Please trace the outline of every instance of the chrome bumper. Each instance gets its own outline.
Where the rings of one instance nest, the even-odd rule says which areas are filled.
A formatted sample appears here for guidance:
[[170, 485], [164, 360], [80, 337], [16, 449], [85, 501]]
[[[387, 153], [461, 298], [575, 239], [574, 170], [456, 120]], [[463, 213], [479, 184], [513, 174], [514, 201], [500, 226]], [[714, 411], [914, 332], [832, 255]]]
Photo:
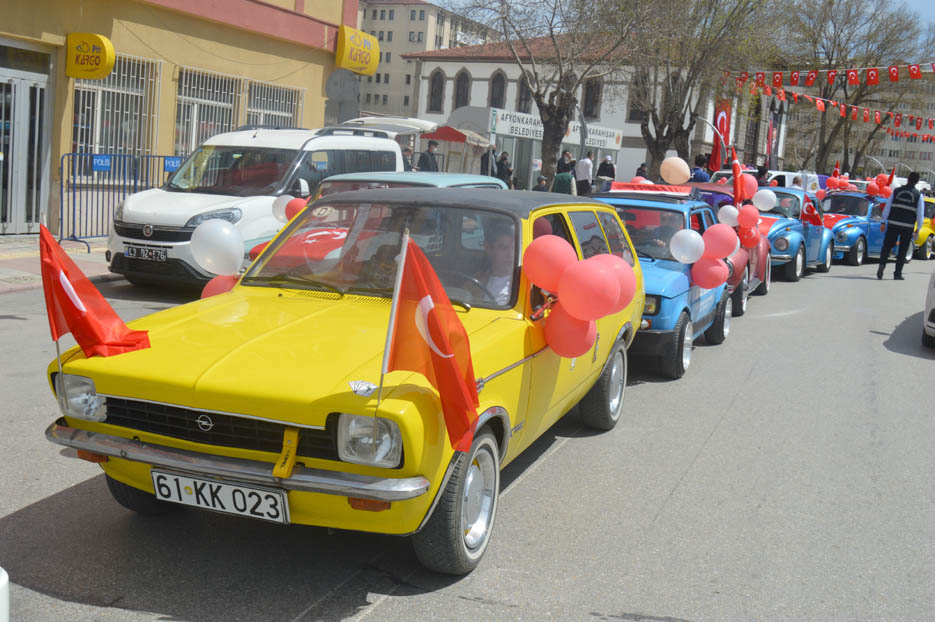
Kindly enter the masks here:
[[62, 418], [47, 427], [46, 436], [49, 441], [64, 446], [151, 465], [238, 482], [260, 484], [292, 490], [387, 501], [397, 501], [415, 498], [429, 491], [430, 483], [425, 477], [396, 478], [383, 478], [296, 466], [290, 478], [277, 478], [272, 475], [274, 464], [264, 462], [206, 454], [139, 442], [119, 437], [69, 427]]

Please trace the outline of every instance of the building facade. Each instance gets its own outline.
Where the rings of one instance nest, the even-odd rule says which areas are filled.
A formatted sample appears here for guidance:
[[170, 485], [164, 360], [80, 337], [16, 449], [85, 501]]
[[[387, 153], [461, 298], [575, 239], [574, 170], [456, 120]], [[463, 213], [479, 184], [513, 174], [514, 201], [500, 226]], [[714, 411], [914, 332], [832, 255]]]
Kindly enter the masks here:
[[[339, 25], [357, 26], [357, 0], [225, 0], [223, 12], [216, 10], [217, 3], [166, 0], [6, 0], [0, 27], [0, 152], [0, 233], [35, 233], [42, 222], [56, 232], [68, 180], [62, 180], [61, 168], [68, 174], [69, 154], [110, 154], [138, 164], [146, 156], [184, 156], [208, 136], [246, 124], [317, 127], [324, 123], [325, 82], [335, 69], [335, 41]], [[106, 78], [91, 80], [66, 76], [66, 36], [81, 32], [101, 34], [112, 42], [116, 58], [112, 72]]]
[[422, 0], [361, 1], [358, 28], [378, 38], [381, 52], [379, 68], [374, 76], [360, 76], [360, 105], [364, 114], [379, 116], [415, 116], [417, 111], [413, 96], [417, 78], [415, 62], [405, 55], [440, 49], [447, 49], [485, 43], [499, 37], [496, 31]]

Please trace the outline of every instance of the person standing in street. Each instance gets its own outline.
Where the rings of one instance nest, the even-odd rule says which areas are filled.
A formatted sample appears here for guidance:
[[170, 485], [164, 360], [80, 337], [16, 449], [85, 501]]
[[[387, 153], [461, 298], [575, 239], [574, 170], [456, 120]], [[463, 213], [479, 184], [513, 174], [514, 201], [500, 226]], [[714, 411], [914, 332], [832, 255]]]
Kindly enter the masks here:
[[412, 160], [413, 153], [411, 148], [407, 146], [402, 149], [403, 163], [404, 171], [413, 171]]
[[496, 176], [507, 184], [507, 188], [513, 189], [512, 178], [513, 169], [510, 165], [508, 158], [509, 154], [502, 151], [497, 161], [497, 172]]
[[588, 151], [585, 157], [577, 161], [575, 168], [575, 176], [577, 187], [577, 194], [581, 196], [590, 194], [591, 189], [593, 166], [592, 158], [594, 152]]
[[924, 199], [922, 193], [915, 187], [920, 178], [918, 172], [910, 172], [906, 184], [893, 191], [887, 201], [881, 216], [881, 231], [885, 231], [877, 274], [877, 279], [882, 279], [890, 252], [898, 240], [898, 246], [894, 280], [903, 280], [902, 271], [906, 256], [913, 241], [915, 231], [922, 226], [924, 217]]
[[418, 170], [426, 172], [438, 172], [438, 166], [435, 154], [436, 149], [437, 151], [438, 142], [433, 140], [429, 140], [426, 151], [421, 154], [418, 164]]
[[635, 176], [646, 178], [647, 174], [647, 163], [643, 162], [636, 170]]
[[616, 174], [615, 167], [612, 160], [612, 156], [607, 155], [598, 167], [597, 174], [598, 177], [606, 177], [612, 180], [616, 180]]
[[558, 162], [556, 169], [556, 173], [572, 172], [572, 157], [570, 151], [562, 151], [561, 157]]
[[494, 144], [490, 144], [487, 151], [480, 157], [480, 174], [493, 177], [498, 177], [496, 161], [497, 163], [496, 147]]
[[[575, 194], [575, 186], [573, 174], [568, 170], [563, 170], [565, 171], [556, 174], [552, 182], [551, 188], [551, 192], [573, 195]], [[552, 164], [555, 165], [555, 158], [552, 159]]]
[[691, 175], [688, 182], [697, 182], [706, 183], [710, 181], [710, 177], [705, 168], [708, 159], [702, 154], [697, 154], [695, 158], [695, 167], [691, 169]]
[[548, 191], [548, 178], [540, 174], [537, 179], [537, 183], [532, 189], [532, 191], [540, 191], [544, 192]]

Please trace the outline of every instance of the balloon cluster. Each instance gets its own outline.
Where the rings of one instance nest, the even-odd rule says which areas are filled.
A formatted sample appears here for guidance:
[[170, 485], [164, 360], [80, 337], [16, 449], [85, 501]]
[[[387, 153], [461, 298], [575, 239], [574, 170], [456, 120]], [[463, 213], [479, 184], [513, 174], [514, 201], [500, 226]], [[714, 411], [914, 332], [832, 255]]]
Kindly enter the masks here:
[[593, 346], [596, 336], [596, 319], [619, 312], [630, 303], [636, 291], [636, 278], [632, 268], [626, 261], [616, 255], [602, 254], [580, 261], [571, 245], [563, 238], [553, 235], [543, 235], [534, 239], [525, 250], [523, 257], [523, 269], [529, 281], [547, 292], [558, 293], [559, 302], [553, 303], [545, 324], [545, 341], [560, 357], [571, 358], [583, 355]]
[[289, 195], [281, 195], [274, 200], [272, 210], [274, 218], [283, 223], [287, 223], [305, 207], [308, 203], [307, 199], [295, 198]]
[[198, 265], [207, 272], [217, 275], [206, 284], [201, 293], [201, 299], [229, 291], [236, 284], [244, 259], [245, 246], [241, 235], [233, 224], [224, 219], [209, 219], [198, 225], [192, 233], [191, 242], [191, 250], [193, 258]]
[[[724, 259], [738, 250], [740, 241], [732, 226], [725, 221], [707, 228], [703, 235], [692, 229], [683, 229], [676, 232], [670, 240], [670, 251], [673, 257], [681, 263], [692, 264], [691, 273], [693, 282], [705, 289], [712, 289], [726, 282], [730, 271]], [[724, 215], [730, 216], [729, 209]]]

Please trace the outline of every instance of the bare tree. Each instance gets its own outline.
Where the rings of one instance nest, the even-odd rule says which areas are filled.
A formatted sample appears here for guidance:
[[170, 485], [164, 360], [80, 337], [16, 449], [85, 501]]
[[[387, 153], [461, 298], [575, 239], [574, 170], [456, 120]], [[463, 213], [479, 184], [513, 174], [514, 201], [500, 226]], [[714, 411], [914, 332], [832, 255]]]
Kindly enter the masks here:
[[537, 106], [543, 127], [542, 150], [544, 175], [550, 178], [554, 176], [553, 158], [557, 157], [570, 122], [574, 118], [582, 87], [592, 80], [608, 83], [621, 72], [626, 62], [628, 41], [634, 24], [645, 11], [638, 0], [496, 0], [486, 3], [476, 0], [456, 1], [449, 3], [452, 9], [501, 30], [508, 54], [519, 68]]
[[695, 118], [706, 106], [711, 95], [721, 88], [724, 71], [737, 66], [740, 58], [749, 63], [763, 57], [772, 46], [762, 27], [766, 23], [775, 4], [772, 0], [706, 0], [702, 2], [687, 2], [676, 0], [657, 0], [650, 4], [649, 14], [635, 28], [630, 87], [630, 107], [640, 119], [641, 134], [649, 152], [649, 176], [658, 178], [659, 167], [668, 150], [675, 148], [681, 157], [688, 159], [690, 155], [690, 138], [695, 126]]

